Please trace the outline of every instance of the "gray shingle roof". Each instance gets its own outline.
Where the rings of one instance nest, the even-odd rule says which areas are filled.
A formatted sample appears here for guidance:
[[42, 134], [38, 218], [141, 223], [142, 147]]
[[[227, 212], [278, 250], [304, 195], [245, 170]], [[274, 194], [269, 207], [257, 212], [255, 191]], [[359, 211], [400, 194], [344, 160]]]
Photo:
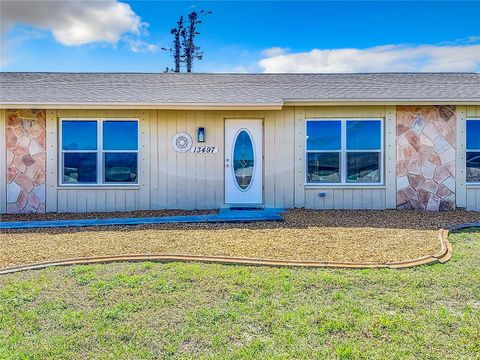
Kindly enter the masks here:
[[282, 104], [288, 101], [422, 101], [480, 101], [480, 73], [383, 73], [361, 74], [185, 74], [141, 73], [0, 73], [0, 102], [6, 104], [18, 103], [51, 104], [86, 103], [91, 104], [101, 103], [136, 104], [249, 104], [253, 105], [270, 104]]

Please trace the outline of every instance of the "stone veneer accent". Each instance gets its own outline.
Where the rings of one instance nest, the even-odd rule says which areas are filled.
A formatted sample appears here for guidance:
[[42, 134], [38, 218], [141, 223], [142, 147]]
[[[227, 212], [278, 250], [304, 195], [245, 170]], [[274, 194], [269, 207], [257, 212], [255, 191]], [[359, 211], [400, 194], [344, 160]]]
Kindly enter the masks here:
[[455, 157], [456, 135], [456, 119], [454, 106], [397, 106], [397, 123], [396, 127], [397, 141], [397, 209], [425, 210], [429, 211], [450, 210], [455, 208]]
[[45, 213], [45, 195], [46, 189], [45, 178], [46, 161], [45, 144], [46, 140], [45, 121], [45, 110], [9, 110], [6, 114], [7, 118], [6, 131], [7, 171], [7, 213]]

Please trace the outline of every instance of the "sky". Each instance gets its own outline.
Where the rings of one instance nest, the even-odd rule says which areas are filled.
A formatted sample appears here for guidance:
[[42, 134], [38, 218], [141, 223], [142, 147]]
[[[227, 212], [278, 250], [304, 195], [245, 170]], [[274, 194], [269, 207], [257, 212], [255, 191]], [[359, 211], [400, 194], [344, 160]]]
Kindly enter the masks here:
[[457, 71], [480, 72], [480, 1], [416, 1], [330, 1], [264, 1], [223, 1], [209, 2], [187, 1], [132, 1], [118, 0], [84, 1], [0, 0], [0, 69], [4, 71], [115, 72], [161, 72], [174, 65], [171, 53], [161, 49], [170, 47], [172, 42], [170, 31], [179, 17], [192, 11], [209, 10], [213, 13], [204, 18], [199, 30], [198, 43], [204, 52], [204, 59], [194, 64], [194, 72], [338, 72], [342, 73], [357, 72], [425, 71], [430, 72]]

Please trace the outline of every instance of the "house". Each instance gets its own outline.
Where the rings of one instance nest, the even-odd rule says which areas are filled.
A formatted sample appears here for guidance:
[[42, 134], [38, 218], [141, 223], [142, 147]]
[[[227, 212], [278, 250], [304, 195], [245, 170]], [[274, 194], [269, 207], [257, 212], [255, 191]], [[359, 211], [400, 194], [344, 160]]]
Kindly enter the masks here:
[[342, 209], [408, 209], [434, 211], [462, 208], [480, 211], [480, 74], [466, 73], [294, 74], [170, 74], [118, 73], [0, 73], [0, 213], [17, 213], [123, 211], [141, 209], [206, 209], [233, 206], [280, 208]]

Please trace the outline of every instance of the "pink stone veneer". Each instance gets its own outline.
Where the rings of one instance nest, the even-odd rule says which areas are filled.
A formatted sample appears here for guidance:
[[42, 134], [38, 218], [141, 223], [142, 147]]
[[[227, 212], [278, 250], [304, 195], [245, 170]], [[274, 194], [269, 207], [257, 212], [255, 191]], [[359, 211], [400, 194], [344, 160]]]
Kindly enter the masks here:
[[454, 106], [397, 106], [397, 209], [408, 209], [434, 211], [455, 209], [455, 157], [456, 119]]
[[45, 149], [45, 110], [9, 110], [6, 115], [7, 117], [6, 140], [7, 162], [7, 213], [41, 213], [45, 212], [45, 192], [46, 188], [45, 179], [46, 164]]

